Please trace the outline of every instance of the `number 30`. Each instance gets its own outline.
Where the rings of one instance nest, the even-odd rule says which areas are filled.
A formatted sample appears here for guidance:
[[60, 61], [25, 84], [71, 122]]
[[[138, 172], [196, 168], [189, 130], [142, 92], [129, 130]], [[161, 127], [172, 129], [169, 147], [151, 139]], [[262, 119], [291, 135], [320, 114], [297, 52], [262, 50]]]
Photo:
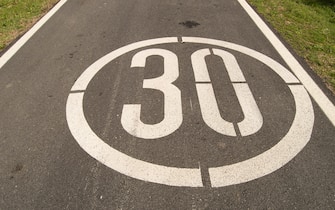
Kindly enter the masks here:
[[[148, 49], [139, 52], [133, 56], [132, 60], [131, 67], [145, 67], [146, 59], [150, 56], [156, 55], [163, 57], [164, 61], [164, 74], [159, 77], [151, 79], [144, 79], [143, 84], [143, 88], [155, 89], [164, 93], [164, 117], [162, 121], [156, 124], [146, 124], [142, 122], [140, 118], [141, 108], [141, 104], [125, 104], [122, 111], [121, 122], [124, 129], [133, 136], [146, 139], [154, 139], [163, 137], [172, 133], [179, 128], [182, 123], [183, 117], [182, 112], [181, 93], [179, 89], [172, 84], [179, 76], [178, 58], [173, 52], [163, 49]], [[192, 66], [194, 70], [195, 81], [197, 82], [196, 86], [202, 115], [204, 122], [212, 129], [219, 133], [229, 136], [237, 136], [237, 133], [232, 122], [227, 121], [221, 117], [207, 68], [205, 57], [211, 54], [209, 49], [202, 49], [195, 52], [191, 55]], [[241, 135], [246, 136], [256, 133], [262, 127], [263, 119], [258, 107], [240, 68], [234, 56], [229, 52], [219, 49], [213, 49], [213, 54], [222, 58], [227, 70], [244, 115], [244, 120], [236, 124]]]

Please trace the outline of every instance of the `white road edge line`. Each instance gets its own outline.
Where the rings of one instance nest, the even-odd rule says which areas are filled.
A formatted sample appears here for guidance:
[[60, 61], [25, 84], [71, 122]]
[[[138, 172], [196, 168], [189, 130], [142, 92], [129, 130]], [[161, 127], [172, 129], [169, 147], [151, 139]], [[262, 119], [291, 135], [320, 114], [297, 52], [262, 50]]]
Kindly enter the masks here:
[[303, 85], [319, 106], [334, 126], [335, 126], [335, 106], [327, 97], [295, 58], [266, 24], [253, 9], [245, 0], [238, 0], [238, 1], [250, 17], [255, 23], [265, 36], [270, 42], [283, 59]]
[[0, 57], [0, 70], [12, 57], [38, 30], [55, 14], [67, 1], [68, 0], [61, 0], [45, 15], [28, 31], [6, 52]]

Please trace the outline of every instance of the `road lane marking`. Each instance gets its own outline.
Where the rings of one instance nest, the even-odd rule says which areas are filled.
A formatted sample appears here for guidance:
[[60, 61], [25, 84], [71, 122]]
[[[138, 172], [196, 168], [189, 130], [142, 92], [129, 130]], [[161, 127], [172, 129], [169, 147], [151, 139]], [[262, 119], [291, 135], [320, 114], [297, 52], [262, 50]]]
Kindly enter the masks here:
[[318, 86], [315, 82], [308, 74], [297, 60], [289, 51], [279, 39], [259, 16], [245, 0], [238, 0], [238, 1], [250, 17], [265, 36], [270, 42], [292, 71], [304, 86], [309, 93], [323, 111], [333, 125], [335, 127], [335, 106], [328, 98]]
[[249, 56], [258, 60], [265, 64], [283, 79], [287, 84], [294, 83], [300, 83], [300, 82], [291, 72], [287, 71], [287, 69], [276, 61], [265, 55], [259, 52], [249, 48], [237, 44], [224, 41], [206, 38], [198, 37], [182, 37], [182, 41], [185, 43], [199, 43], [217, 46], [233, 50], [238, 51]]
[[133, 158], [111, 147], [96, 135], [91, 129], [84, 116], [83, 103], [84, 93], [78, 93], [74, 94], [70, 94], [68, 98], [66, 110], [68, 124], [71, 132], [81, 147], [89, 154], [103, 164], [125, 175], [145, 181], [174, 186], [184, 186], [201, 187], [203, 186], [202, 182], [200, 169], [194, 168], [191, 169], [187, 168], [178, 168], [159, 165], [154, 164]]
[[[154, 45], [165, 44], [178, 44], [178, 37], [165, 37], [133, 43], [120, 48], [104, 56], [87, 68], [77, 80], [73, 86], [69, 95], [66, 106], [66, 116], [70, 130], [75, 139], [82, 148], [90, 155], [97, 160], [109, 167], [123, 174], [140, 180], [172, 186], [205, 187], [203, 181], [206, 178], [210, 182], [212, 187], [220, 187], [247, 182], [261, 177], [271, 173], [279, 169], [297, 155], [309, 141], [312, 133], [314, 122], [314, 112], [311, 100], [306, 90], [299, 82], [292, 73], [280, 64], [269, 57], [263, 54], [243, 46], [223, 41], [197, 37], [182, 37], [182, 42], [189, 43], [212, 45], [222, 48], [227, 48], [247, 55], [254, 58], [268, 66], [272, 70], [287, 84], [293, 96], [296, 107], [296, 113], [291, 127], [285, 137], [278, 142], [275, 146], [255, 157], [234, 164], [217, 167], [208, 168], [208, 178], [202, 176], [201, 168], [186, 168], [170, 167], [151, 163], [134, 158], [115, 149], [110, 146], [97, 136], [91, 128], [85, 118], [83, 102], [85, 92], [88, 85], [96, 74], [107, 64], [118, 57], [129, 52], [137, 49]], [[243, 83], [233, 83], [234, 88], [247, 85], [243, 80]], [[249, 128], [241, 127], [244, 133], [250, 132]], [[240, 97], [244, 97], [242, 93], [238, 93]], [[77, 92], [76, 90], [84, 90], [84, 92]], [[195, 86], [207, 84], [201, 83]], [[246, 105], [248, 102], [241, 102]]]
[[112, 60], [113, 60], [124, 54], [133, 50], [147, 46], [149, 46], [159, 44], [177, 43], [178, 41], [177, 37], [167, 37], [165, 38], [161, 38], [146, 40], [130, 44], [120, 48], [104, 56], [94, 63], [87, 69], [84, 72], [78, 79], [74, 85], [71, 90], [73, 91], [76, 90], [86, 90], [88, 84], [96, 73], [107, 64]]
[[0, 69], [11, 59], [13, 55], [15, 55], [20, 48], [40, 29], [62, 6], [68, 1], [66, 0], [61, 0], [45, 15], [28, 31], [10, 48], [1, 56], [0, 61]]
[[[83, 107], [83, 101], [84, 93], [70, 93], [67, 101], [66, 110], [68, 125], [72, 134], [79, 144], [87, 153], [100, 162], [109, 167], [125, 175], [141, 180], [173, 186], [203, 187], [200, 168], [180, 168], [157, 165], [133, 158], [109, 146], [93, 132], [85, 118]], [[71, 90], [71, 92], [78, 90], [85, 90], [92, 79], [104, 66], [113, 60], [126, 53], [142, 47], [161, 44], [172, 43], [178, 43], [178, 39], [175, 37], [169, 37], [165, 38], [160, 38], [142, 41], [127, 45], [112, 52], [101, 58], [86, 69], [76, 81]]]
[[213, 187], [220, 187], [248, 182], [271, 173], [279, 169], [295, 157], [305, 146], [309, 140], [313, 129], [314, 119], [314, 113], [311, 101], [306, 91], [302, 85], [297, 86], [295, 85], [288, 85], [294, 97], [296, 108], [296, 114], [289, 132], [274, 146], [268, 150], [257, 156], [241, 162], [229, 165], [213, 168], [209, 168], [209, 172], [211, 181]]

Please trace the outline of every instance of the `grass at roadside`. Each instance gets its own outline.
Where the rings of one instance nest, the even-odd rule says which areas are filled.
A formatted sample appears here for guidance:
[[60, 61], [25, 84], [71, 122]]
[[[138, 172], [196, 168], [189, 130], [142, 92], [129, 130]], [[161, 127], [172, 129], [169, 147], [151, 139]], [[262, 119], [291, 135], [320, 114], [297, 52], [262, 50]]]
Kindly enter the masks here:
[[251, 5], [255, 6], [257, 10], [288, 42], [297, 52], [301, 56], [305, 58], [305, 59], [312, 68], [326, 83], [331, 90], [335, 93], [335, 0], [247, 0]]
[[59, 0], [0, 0], [0, 51], [6, 47], [11, 41], [23, 33], [28, 29], [46, 12]]

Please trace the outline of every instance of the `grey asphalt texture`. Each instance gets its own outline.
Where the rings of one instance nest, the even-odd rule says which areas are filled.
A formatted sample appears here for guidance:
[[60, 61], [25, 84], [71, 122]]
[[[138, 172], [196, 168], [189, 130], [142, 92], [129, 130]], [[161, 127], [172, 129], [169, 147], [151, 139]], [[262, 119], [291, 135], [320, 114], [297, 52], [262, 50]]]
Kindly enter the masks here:
[[[87, 154], [78, 144], [69, 130], [66, 118], [66, 102], [72, 86], [84, 70], [98, 59], [114, 50], [131, 43], [161, 37], [195, 36], [222, 40], [248, 47], [269, 56], [286, 67], [285, 63], [236, 0], [183, 1], [179, 0], [157, 1], [104, 0], [88, 1], [70, 0], [28, 41], [0, 71], [0, 209], [249, 209], [335, 209], [335, 128], [312, 99], [315, 117], [315, 122], [310, 142], [294, 159], [275, 172], [250, 182], [219, 188], [212, 188], [205, 174], [202, 179], [206, 187], [198, 188], [168, 186], [134, 179], [105, 166]], [[264, 118], [263, 128], [255, 134], [247, 137], [226, 137], [210, 129], [202, 120], [190, 58], [194, 50], [210, 47], [202, 44], [179, 43], [158, 45], [162, 48], [170, 50], [179, 56], [180, 76], [174, 83], [182, 92], [183, 114], [183, 123], [177, 131], [163, 139], [149, 140], [134, 138], [123, 129], [120, 120], [121, 111], [124, 104], [142, 104], [142, 120], [150, 125], [163, 120], [163, 94], [159, 91], [142, 89], [143, 78], [155, 78], [163, 73], [162, 59], [156, 56], [149, 60], [146, 67], [135, 70], [129, 68], [132, 56], [138, 51], [130, 52], [106, 65], [92, 80], [85, 92], [84, 105], [85, 116], [93, 131], [112, 147], [135, 158], [156, 164], [184, 168], [197, 168], [199, 163], [206, 168], [236, 163], [255, 156], [271, 148], [288, 132], [295, 113], [295, 104], [287, 85], [267, 66], [241, 53], [230, 51], [237, 59]], [[228, 121], [239, 122], [244, 118], [230, 81], [222, 63], [217, 57], [211, 56], [207, 61], [220, 112]], [[335, 97], [320, 84], [333, 102]], [[314, 78], [305, 62], [297, 58]]]

